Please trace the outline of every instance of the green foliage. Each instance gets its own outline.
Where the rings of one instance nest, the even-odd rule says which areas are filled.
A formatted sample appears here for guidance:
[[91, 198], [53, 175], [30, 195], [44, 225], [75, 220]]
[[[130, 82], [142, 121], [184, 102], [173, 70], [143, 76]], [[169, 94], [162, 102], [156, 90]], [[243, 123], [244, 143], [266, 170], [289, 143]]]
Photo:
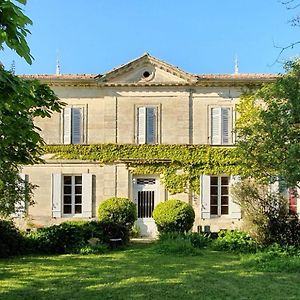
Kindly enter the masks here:
[[191, 243], [193, 246], [193, 247], [201, 249], [201, 248], [205, 248], [205, 247], [209, 246], [212, 241], [212, 240], [209, 235], [204, 234], [200, 233], [196, 233], [194, 232], [192, 233], [188, 233], [187, 236], [189, 240], [190, 238]]
[[135, 222], [131, 229], [130, 233], [130, 237], [133, 238], [137, 238], [141, 236], [141, 231], [139, 225], [138, 226], [137, 222]]
[[235, 185], [231, 190], [231, 193], [235, 201], [240, 205], [243, 212], [243, 219], [244, 229], [261, 245], [269, 245], [274, 243], [278, 243], [282, 245], [289, 245], [300, 246], [300, 223], [297, 215], [290, 215], [288, 211], [287, 202], [286, 198], [279, 193], [271, 192], [269, 185], [259, 184], [252, 180], [244, 180]]
[[[6, 44], [8, 47], [17, 52], [17, 54], [25, 59], [27, 63], [31, 64], [33, 58], [30, 54], [30, 50], [26, 41], [27, 34], [30, 34], [30, 32], [27, 28], [28, 25], [32, 25], [32, 21], [25, 15], [23, 13], [21, 8], [13, 3], [11, 0], [2, 0], [0, 3], [0, 50], [4, 50], [3, 44]], [[22, 4], [26, 4], [26, 0], [15, 0]]]
[[194, 210], [191, 205], [182, 201], [174, 199], [159, 203], [154, 209], [153, 214], [154, 220], [160, 233], [175, 232], [181, 233], [186, 232], [192, 228], [194, 222], [195, 216]]
[[31, 233], [26, 237], [29, 239], [32, 249], [39, 253], [57, 254], [72, 253], [77, 253], [83, 248], [89, 245], [89, 241], [91, 238], [98, 237], [100, 244], [105, 240], [102, 225], [96, 222], [74, 223], [70, 222], [66, 222], [61, 224], [38, 229], [36, 232]]
[[0, 257], [7, 257], [15, 255], [24, 253], [25, 251], [25, 240], [21, 233], [20, 232], [15, 226], [12, 221], [4, 220], [0, 220]]
[[87, 245], [83, 247], [79, 250], [79, 254], [85, 255], [94, 254], [102, 254], [106, 253], [108, 249], [107, 245], [101, 244], [98, 244], [94, 245]]
[[240, 231], [234, 230], [236, 231], [221, 231], [219, 234], [217, 239], [213, 241], [212, 245], [214, 249], [219, 250], [236, 252], [245, 253], [253, 253], [257, 251], [257, 244], [247, 233]]
[[126, 198], [117, 197], [113, 197], [104, 201], [99, 205], [98, 212], [98, 218], [100, 222], [106, 223], [110, 223], [128, 227], [130, 229], [133, 225], [137, 218], [136, 206], [130, 199]]
[[286, 74], [278, 78], [276, 82], [267, 84], [255, 92], [242, 96], [240, 103], [237, 108], [240, 116], [236, 124], [236, 130], [239, 137], [237, 145], [242, 169], [245, 176], [250, 176], [260, 181], [268, 182], [271, 175], [280, 175], [284, 180], [289, 188], [297, 185], [300, 180], [300, 145], [299, 141], [300, 137], [300, 87], [299, 83], [300, 75], [300, 61], [296, 60], [286, 64]]
[[162, 174], [162, 182], [170, 193], [180, 193], [190, 190], [200, 194], [200, 174], [239, 174], [238, 158], [233, 147], [212, 147], [208, 145], [154, 145], [144, 144], [140, 145], [132, 144], [95, 144], [93, 145], [52, 145], [43, 147], [45, 153], [54, 153], [56, 158], [65, 159], [71, 159], [92, 160], [97, 161], [101, 164], [107, 164], [124, 160], [133, 174]]
[[182, 256], [197, 255], [201, 255], [201, 252], [200, 252], [198, 247], [195, 247], [192, 243], [190, 238], [183, 234], [169, 233], [167, 234], [160, 235], [160, 238], [158, 242], [154, 247], [155, 251], [161, 254], [170, 255], [178, 255]]

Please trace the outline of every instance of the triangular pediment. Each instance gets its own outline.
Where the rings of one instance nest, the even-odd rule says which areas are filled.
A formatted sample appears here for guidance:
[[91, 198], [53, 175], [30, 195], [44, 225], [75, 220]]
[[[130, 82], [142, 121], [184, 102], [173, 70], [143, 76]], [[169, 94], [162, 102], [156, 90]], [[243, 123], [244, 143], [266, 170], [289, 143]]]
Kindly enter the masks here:
[[116, 68], [110, 71], [103, 75], [98, 77], [99, 82], [111, 84], [125, 83], [129, 84], [133, 83], [140, 84], [146, 83], [150, 85], [153, 84], [164, 84], [168, 83], [173, 84], [177, 83], [180, 84], [186, 84], [197, 81], [196, 77], [190, 74], [183, 71], [178, 68], [151, 56], [147, 53], [146, 53], [138, 58]]

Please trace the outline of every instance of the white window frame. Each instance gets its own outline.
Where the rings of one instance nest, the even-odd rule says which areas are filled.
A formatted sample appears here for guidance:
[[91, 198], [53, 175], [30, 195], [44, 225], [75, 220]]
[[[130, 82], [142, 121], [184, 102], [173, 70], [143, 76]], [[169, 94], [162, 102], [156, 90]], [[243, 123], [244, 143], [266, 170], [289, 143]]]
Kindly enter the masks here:
[[[209, 141], [211, 145], [232, 145], [234, 142], [234, 135], [233, 130], [235, 119], [235, 112], [233, 106], [225, 105], [216, 106], [214, 104], [213, 106], [209, 106], [209, 127]], [[228, 110], [228, 120], [227, 125], [228, 137], [228, 141], [225, 140], [225, 135], [224, 116], [223, 112], [224, 110]], [[214, 111], [219, 114], [219, 118], [216, 125], [217, 129], [217, 133], [215, 137], [213, 131], [214, 130], [213, 126], [213, 122], [214, 118], [213, 115], [213, 111]]]
[[[158, 144], [159, 142], [160, 121], [160, 110], [158, 105], [140, 105], [135, 107], [136, 114], [135, 118], [136, 122], [136, 127], [135, 125], [136, 131], [136, 143], [139, 144]], [[148, 140], [147, 123], [147, 109], [154, 109], [155, 111], [155, 117], [154, 122], [155, 130], [154, 135], [155, 133], [154, 141], [152, 142]], [[144, 115], [143, 117], [141, 114], [142, 112]]]
[[[210, 210], [211, 217], [215, 217], [228, 216], [230, 215], [230, 190], [229, 192], [230, 186], [230, 176], [223, 175], [219, 176], [210, 176], [210, 189], [212, 188], [213, 187], [217, 187], [217, 195], [212, 195], [210, 190]], [[222, 205], [222, 196], [228, 197], [227, 198], [227, 205]], [[217, 204], [215, 205], [212, 204], [212, 196], [217, 196]], [[212, 211], [212, 206], [217, 206], [217, 214], [213, 214]], [[222, 185], [222, 178], [227, 178], [228, 182], [227, 181], [227, 185]], [[227, 194], [222, 194], [222, 187], [227, 187]], [[217, 185], [213, 185], [212, 182], [212, 178], [217, 178]], [[222, 213], [222, 206], [227, 207], [227, 213]]]
[[[63, 184], [62, 191], [63, 195], [62, 196], [62, 213], [64, 217], [69, 217], [73, 216], [80, 217], [82, 216], [83, 206], [83, 178], [81, 174], [72, 175], [68, 175], [64, 174], [62, 180], [62, 186]], [[65, 186], [64, 179], [66, 177], [71, 177], [71, 193], [70, 195], [68, 194], [66, 195], [64, 191]], [[81, 205], [81, 211], [80, 213], [76, 213], [75, 211], [76, 201], [75, 203], [75, 198], [76, 196], [80, 196], [81, 198], [80, 207]], [[67, 205], [71, 206], [71, 213], [65, 213], [64, 210], [64, 206]], [[81, 187], [81, 194], [76, 194], [75, 190], [77, 185]], [[72, 196], [71, 197], [71, 203], [65, 203], [65, 196]], [[81, 184], [76, 184], [75, 179], [77, 177], [81, 177]]]
[[[86, 117], [87, 110], [87, 106], [85, 105], [70, 105], [66, 107], [62, 110], [61, 117], [61, 140], [62, 144], [85, 144], [87, 139], [86, 130], [87, 126], [86, 122], [87, 116]], [[80, 111], [80, 134], [79, 141], [74, 142], [73, 137], [74, 132], [74, 127], [72, 123], [74, 120], [74, 111], [77, 109], [81, 110]], [[69, 119], [67, 119], [66, 114], [67, 116], [67, 112], [69, 112]]]

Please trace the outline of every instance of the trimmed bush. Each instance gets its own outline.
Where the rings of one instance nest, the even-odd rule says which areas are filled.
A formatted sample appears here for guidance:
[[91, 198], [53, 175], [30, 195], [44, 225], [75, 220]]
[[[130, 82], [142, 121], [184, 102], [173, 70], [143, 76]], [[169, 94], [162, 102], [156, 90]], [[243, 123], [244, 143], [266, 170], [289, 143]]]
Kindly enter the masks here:
[[225, 231], [220, 231], [220, 232], [217, 239], [213, 241], [213, 248], [217, 250], [230, 251], [234, 252], [249, 253], [255, 253], [257, 250], [257, 244], [255, 240], [250, 237], [247, 233], [240, 231], [236, 230], [232, 231], [227, 231], [223, 230]]
[[130, 200], [127, 198], [113, 197], [106, 200], [99, 205], [98, 212], [98, 218], [100, 222], [105, 223], [112, 223], [125, 226], [131, 229], [133, 225], [137, 218], [136, 205]]
[[162, 233], [174, 232], [183, 233], [189, 231], [192, 227], [194, 222], [195, 216], [194, 210], [191, 205], [179, 200], [173, 199], [161, 203], [156, 206], [153, 212], [153, 217], [157, 226], [159, 232]]
[[23, 236], [18, 229], [17, 229], [12, 221], [4, 220], [0, 220], [0, 257], [7, 257], [24, 253], [26, 252], [25, 245], [25, 240]]

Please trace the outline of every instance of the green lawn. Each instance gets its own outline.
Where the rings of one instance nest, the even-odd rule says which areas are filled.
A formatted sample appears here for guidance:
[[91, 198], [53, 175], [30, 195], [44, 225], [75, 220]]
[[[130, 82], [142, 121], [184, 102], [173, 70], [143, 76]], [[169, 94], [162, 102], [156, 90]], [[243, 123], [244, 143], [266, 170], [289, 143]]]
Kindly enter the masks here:
[[22, 300], [29, 299], [56, 299], [83, 299], [87, 300], [98, 299], [236, 299], [300, 299], [300, 277], [298, 272], [262, 272], [254, 271], [242, 265], [238, 255], [204, 250], [202, 255], [185, 257], [181, 256], [162, 255], [155, 252], [152, 245], [135, 245], [124, 251], [118, 251], [102, 255], [74, 255], [23, 257], [0, 260], [0, 299]]

